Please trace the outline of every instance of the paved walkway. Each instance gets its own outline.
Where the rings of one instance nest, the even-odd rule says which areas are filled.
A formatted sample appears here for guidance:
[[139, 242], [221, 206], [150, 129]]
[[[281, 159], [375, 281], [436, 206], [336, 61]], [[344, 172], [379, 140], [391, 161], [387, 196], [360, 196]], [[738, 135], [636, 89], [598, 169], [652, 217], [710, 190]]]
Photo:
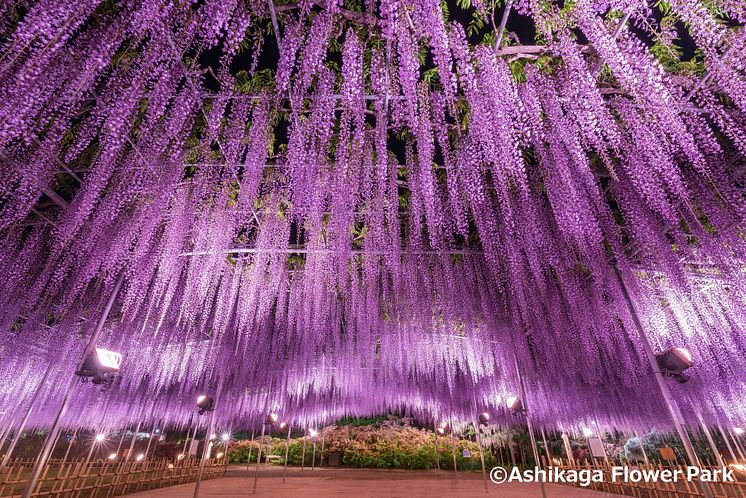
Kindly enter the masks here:
[[[286, 483], [282, 484], [282, 467], [271, 467], [260, 470], [256, 495], [252, 494], [254, 467], [247, 473], [246, 467], [230, 466], [225, 477], [204, 481], [200, 488], [200, 498], [269, 497], [287, 498], [326, 497], [382, 498], [439, 497], [482, 498], [486, 496], [523, 498], [542, 497], [539, 484], [523, 484], [519, 483], [501, 484], [488, 483], [489, 494], [485, 495], [481, 473], [458, 473], [458, 479], [454, 479], [454, 473], [445, 471], [415, 471], [326, 468], [311, 470], [307, 468], [302, 472], [297, 468], [288, 468]], [[555, 484], [545, 484], [547, 498], [610, 498], [619, 496]], [[128, 495], [131, 498], [192, 498], [195, 483], [191, 483]]]

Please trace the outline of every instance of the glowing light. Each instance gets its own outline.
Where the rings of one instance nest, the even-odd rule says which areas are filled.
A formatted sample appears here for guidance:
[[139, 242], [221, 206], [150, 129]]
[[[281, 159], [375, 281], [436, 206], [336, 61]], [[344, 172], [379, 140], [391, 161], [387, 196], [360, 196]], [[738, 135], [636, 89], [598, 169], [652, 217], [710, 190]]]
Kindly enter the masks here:
[[185, 455], [184, 454], [181, 454], [177, 455], [177, 460], [180, 461], [184, 459], [185, 457]]
[[316, 437], [318, 433], [317, 430], [313, 429], [309, 429], [309, 435], [312, 437]]
[[212, 440], [217, 438], [217, 435], [215, 434], [211, 434], [209, 439]]
[[105, 440], [106, 436], [105, 434], [98, 434], [95, 436], [95, 440], [98, 442], [101, 442]]
[[683, 348], [676, 348], [676, 350], [679, 354], [685, 358], [687, 362], [691, 363], [692, 361], [692, 356], [690, 352], [687, 349]]
[[276, 423], [279, 417], [276, 413], [270, 413], [268, 417], [268, 420], [272, 422], [270, 423]]
[[170, 464], [172, 463], [168, 464], [168, 469], [172, 469], [174, 468], [174, 464]]
[[199, 405], [201, 404], [206, 400], [207, 396], [205, 395], [199, 395], [197, 399], [197, 404]]
[[507, 398], [506, 399], [506, 403], [507, 407], [512, 409], [516, 404], [518, 402], [518, 398], [514, 396], [512, 396]]
[[117, 458], [117, 454], [115, 453], [113, 453], [109, 455], [108, 459], [111, 460], [115, 460]]
[[589, 428], [585, 427], [582, 430], [582, 431], [585, 437], [589, 437], [593, 435], [593, 431]]
[[101, 366], [113, 370], [119, 370], [122, 362], [122, 355], [119, 353], [100, 348], [95, 349], [98, 361]]
[[230, 440], [231, 437], [229, 433], [225, 433], [221, 435], [221, 440], [226, 442]]
[[137, 454], [136, 461], [142, 461], [144, 458], [144, 454], [139, 454], [138, 456]]
[[284, 422], [282, 422], [279, 426], [280, 429], [283, 429], [288, 425]]
[[436, 430], [437, 433], [443, 435], [445, 432], [444, 428], [441, 427]]
[[223, 457], [224, 455], [224, 453], [220, 452], [216, 454], [216, 458], [219, 459]]
[[737, 435], [741, 435], [745, 432], [743, 428], [738, 427], [734, 427], [736, 428], [733, 428], [733, 432]]

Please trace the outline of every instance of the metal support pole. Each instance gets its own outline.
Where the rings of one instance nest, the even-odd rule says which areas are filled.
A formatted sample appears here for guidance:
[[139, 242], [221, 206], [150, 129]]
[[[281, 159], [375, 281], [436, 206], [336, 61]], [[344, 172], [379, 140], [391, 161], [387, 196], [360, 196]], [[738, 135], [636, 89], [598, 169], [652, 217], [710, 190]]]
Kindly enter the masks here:
[[480, 455], [481, 466], [483, 477], [484, 486], [485, 494], [489, 494], [487, 475], [485, 467], [485, 463], [482, 443], [481, 438], [481, 428], [478, 419], [475, 415], [474, 422], [476, 437], [477, 441]]
[[[686, 431], [683, 418], [666, 382], [665, 378], [659, 368], [656, 358], [628, 291], [621, 274], [616, 264], [611, 265], [619, 283], [622, 294], [633, 322], [637, 330], [647, 358], [652, 369], [661, 394], [664, 399], [677, 432], [685, 448], [690, 465], [701, 466], [691, 441]], [[706, 483], [699, 481], [699, 486], [704, 494], [705, 498], [714, 498], [710, 488]]]
[[436, 462], [437, 470], [440, 470], [440, 459], [438, 443], [438, 439], [437, 428], [434, 434], [434, 443], [436, 454]]
[[737, 458], [731, 445], [727, 434], [724, 430], [721, 424], [718, 424], [717, 427], [722, 436], [729, 453], [733, 462], [737, 462]]
[[700, 411], [697, 409], [696, 414], [697, 418], [705, 434], [707, 440], [710, 446], [716, 460], [719, 466], [725, 467], [725, 463], [720, 453], [717, 448], [710, 432], [708, 428]]
[[61, 463], [65, 463], [69, 454], [70, 451], [74, 443], [76, 442], [79, 429], [76, 429], [73, 433], [69, 444], [64, 455]]
[[317, 442], [315, 437], [314, 436], [313, 444], [312, 461], [312, 465], [311, 470], [313, 471], [315, 468], [315, 458]]
[[[31, 498], [36, 487], [38, 480], [46, 465], [60, 431], [62, 421], [69, 407], [74, 392], [79, 380], [77, 375], [73, 373], [71, 380], [66, 392], [61, 406], [49, 432], [22, 494], [22, 498]], [[124, 280], [124, 270], [119, 275], [103, 311], [84, 351], [78, 366], [82, 364], [95, 347], [96, 343], [106, 321]]]
[[[530, 414], [529, 414], [524, 380], [517, 360], [517, 357], [513, 349], [513, 356], [516, 372], [519, 378], [521, 393], [521, 400], [524, 410], [526, 419], [527, 427], [529, 434], [536, 466], [540, 465], [538, 450], [531, 420]], [[546, 498], [546, 493], [543, 480], [539, 480], [542, 497]]]
[[50, 362], [41, 381], [40, 381], [38, 386], [21, 421], [11, 442], [0, 465], [0, 472], [6, 466], [11, 457], [11, 455], [20, 439], [21, 435], [25, 429], [26, 424], [32, 413], [38, 398], [43, 388], [52, 369], [52, 363]]
[[321, 445], [320, 454], [319, 467], [322, 468], [323, 466], [323, 459], [325, 443], [325, 437], [322, 433]]
[[734, 435], [732, 430], [728, 429], [728, 433], [733, 440], [734, 443], [736, 443], [736, 449], [738, 450], [738, 454], [741, 455], [741, 460], [742, 460], [746, 461], [746, 455], [744, 455], [743, 446], [742, 448], [741, 443], [738, 439], [738, 436]]
[[153, 429], [150, 433], [150, 437], [149, 437], [147, 446], [143, 455], [144, 455], [143, 461], [147, 458], [150, 447], [151, 446], [154, 435], [154, 431], [157, 427], [157, 423], [153, 425]]
[[304, 440], [302, 454], [302, 460], [301, 471], [305, 470], [304, 469], [305, 461], [306, 447], [307, 441], [307, 437], [308, 436], [304, 435]]
[[189, 444], [189, 439], [193, 439], [196, 434], [197, 427], [198, 423], [194, 422], [194, 431], [192, 431], [191, 423], [190, 422], [190, 427], [188, 429], [182, 452], [182, 456], [183, 454], [186, 460], [187, 446]]
[[289, 423], [287, 428], [288, 432], [286, 440], [286, 448], [284, 461], [283, 476], [283, 485], [286, 481], [286, 475], [288, 459], [289, 451], [289, 445], [291, 434], [291, 426]]
[[452, 451], [453, 462], [454, 468], [454, 473], [457, 478], [457, 466], [456, 451], [456, 447], [454, 435], [454, 429], [452, 417], [449, 421], [450, 436]]
[[262, 423], [262, 428], [261, 432], [259, 448], [258, 449], [256, 466], [254, 479], [253, 486], [253, 494], [256, 494], [257, 483], [260, 463], [262, 452], [262, 447], [264, 439], [266, 424], [263, 420]]
[[552, 455], [549, 448], [546, 437], [544, 428], [543, 425], [540, 429], [541, 434], [547, 458], [547, 464], [551, 466]]
[[[222, 389], [223, 381], [223, 377], [221, 377], [217, 392], [215, 398], [213, 409], [211, 413], [203, 448], [203, 453], [201, 457], [194, 491], [193, 498], [198, 498], [202, 478], [210, 444], [210, 436], [214, 431], [216, 411]], [[195, 429], [195, 437], [196, 435], [196, 427]]]
[[126, 435], [126, 428], [125, 426], [122, 430], [122, 434], [119, 441], [116, 452], [117, 457], [118, 457], [122, 447], [124, 439]]
[[253, 443], [255, 436], [255, 429], [252, 429], [252, 433], [251, 437], [252, 445], [249, 446], [249, 453], [247, 461], [247, 471], [249, 470], [251, 457], [253, 449]]
[[649, 465], [649, 462], [647, 454], [644, 448], [643, 440], [642, 439], [638, 434], [636, 431], [634, 433], [636, 438], [637, 438], [640, 445], [641, 451], [642, 452], [644, 461], [646, 465]]
[[568, 465], [573, 466], [575, 465], [575, 463], [571, 445], [567, 434], [563, 432], [561, 436], [564, 444], [566, 455], [568, 459]]
[[128, 451], [128, 452], [125, 458], [125, 461], [129, 461], [132, 457], [134, 450], [137, 438], [138, 433], [141, 426], [141, 421], [138, 421], [134, 432], [133, 433]]

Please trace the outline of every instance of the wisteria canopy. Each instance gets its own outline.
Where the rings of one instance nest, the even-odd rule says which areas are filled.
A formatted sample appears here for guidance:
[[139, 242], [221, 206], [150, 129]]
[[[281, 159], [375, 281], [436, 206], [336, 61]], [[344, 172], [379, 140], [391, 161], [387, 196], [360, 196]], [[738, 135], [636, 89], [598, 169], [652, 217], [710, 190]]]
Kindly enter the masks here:
[[120, 380], [108, 389], [85, 382], [77, 387], [65, 427], [122, 427], [144, 419], [181, 427], [195, 418], [197, 394], [215, 395], [220, 426], [256, 427], [270, 409], [297, 426], [329, 422], [340, 417], [397, 411], [429, 423], [471, 421], [477, 411], [488, 410], [499, 423], [514, 423], [504, 400], [519, 393], [521, 372], [532, 419], [540, 426], [571, 429], [590, 420], [619, 428], [668, 428], [671, 423], [633, 319], [635, 310], [654, 350], [687, 347], [695, 362], [689, 383], [670, 387], [686, 420], [694, 422], [697, 409], [712, 423], [746, 424], [746, 195], [746, 4], [741, 0], [458, 0], [274, 0], [0, 0], [0, 426], [15, 422], [38, 390], [42, 391], [30, 424], [48, 427], [111, 295], [114, 303], [97, 345], [123, 354]]

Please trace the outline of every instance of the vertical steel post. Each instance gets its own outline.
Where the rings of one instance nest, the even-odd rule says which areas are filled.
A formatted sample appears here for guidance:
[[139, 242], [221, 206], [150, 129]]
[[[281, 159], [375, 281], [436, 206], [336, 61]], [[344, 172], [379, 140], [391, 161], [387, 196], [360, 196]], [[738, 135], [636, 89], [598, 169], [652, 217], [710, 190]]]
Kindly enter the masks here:
[[489, 493], [487, 475], [485, 467], [485, 462], [483, 448], [481, 438], [481, 427], [480, 427], [478, 418], [475, 414], [474, 423], [476, 437], [479, 449], [480, 456], [481, 466], [483, 477], [484, 486], [485, 494]]
[[286, 475], [288, 459], [289, 451], [289, 445], [291, 434], [291, 426], [289, 423], [287, 428], [288, 432], [286, 440], [286, 448], [284, 461], [283, 476], [283, 485], [286, 481]]
[[[683, 418], [666, 382], [665, 378], [659, 367], [653, 351], [645, 331], [617, 265], [615, 263], [611, 265], [619, 283], [622, 294], [635, 327], [638, 333], [649, 364], [652, 369], [661, 394], [667, 406], [668, 410], [677, 432], [685, 448], [690, 465], [701, 466], [691, 441], [686, 431]], [[699, 486], [704, 494], [705, 498], [714, 498], [710, 488], [706, 483], [699, 481]]]
[[[22, 498], [31, 498], [39, 478], [50, 456], [57, 439], [61, 427], [61, 423], [69, 407], [74, 392], [79, 380], [77, 375], [73, 373], [71, 380], [66, 392], [61, 406], [49, 432], [22, 494]], [[121, 271], [116, 281], [113, 289], [91, 337], [84, 351], [81, 359], [78, 365], [82, 364], [90, 353], [94, 350], [96, 343], [106, 321], [124, 280], [124, 271]]]
[[301, 471], [303, 471], [304, 470], [305, 462], [306, 446], [307, 442], [307, 435], [304, 434], [304, 438], [302, 454], [302, 460]]
[[696, 409], [696, 415], [699, 422], [705, 434], [707, 440], [710, 446], [716, 460], [719, 466], [725, 467], [725, 464], [721, 454], [720, 453], [717, 448], [710, 432], [708, 428], [700, 411]]

